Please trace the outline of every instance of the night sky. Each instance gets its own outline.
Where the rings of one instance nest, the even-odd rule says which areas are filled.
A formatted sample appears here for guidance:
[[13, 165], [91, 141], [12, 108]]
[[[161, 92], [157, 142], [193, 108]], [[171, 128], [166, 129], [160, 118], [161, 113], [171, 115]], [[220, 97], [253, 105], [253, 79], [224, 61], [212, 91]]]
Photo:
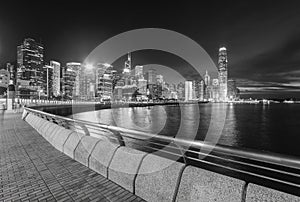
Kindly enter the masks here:
[[[213, 1], [208, 5], [205, 0], [195, 4], [186, 2], [179, 4], [171, 2], [162, 4], [158, 1], [143, 1], [128, 3], [93, 3], [82, 1], [76, 5], [75, 1], [68, 3], [62, 3], [58, 2], [48, 3], [41, 1], [29, 3], [25, 2], [6, 5], [2, 2], [0, 8], [0, 64], [3, 68], [6, 62], [16, 62], [16, 48], [27, 36], [42, 42], [45, 47], [45, 62], [53, 59], [63, 63], [71, 61], [82, 62], [92, 50], [108, 38], [126, 31], [139, 28], [147, 28], [151, 27], [169, 29], [184, 34], [197, 42], [206, 50], [216, 64], [218, 50], [221, 45], [225, 45], [228, 49], [229, 71], [229, 76], [237, 80], [237, 84], [243, 93], [243, 97], [274, 98], [300, 97], [300, 1], [227, 1]], [[163, 54], [164, 58], [175, 57], [164, 53], [157, 53], [142, 51], [133, 53], [133, 64], [162, 64], [177, 70], [186, 66], [185, 62], [178, 59], [178, 63], [162, 61], [158, 59]], [[125, 57], [115, 62], [117, 66], [121, 66]], [[168, 78], [171, 83], [173, 78]]]

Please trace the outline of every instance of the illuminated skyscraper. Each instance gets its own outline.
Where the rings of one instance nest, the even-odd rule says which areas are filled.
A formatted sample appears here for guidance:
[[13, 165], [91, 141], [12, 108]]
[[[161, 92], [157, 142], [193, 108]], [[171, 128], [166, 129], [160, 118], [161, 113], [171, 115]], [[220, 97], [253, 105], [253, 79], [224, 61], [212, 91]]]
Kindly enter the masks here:
[[63, 94], [69, 98], [73, 98], [73, 96], [78, 96], [79, 94], [79, 74], [81, 67], [81, 63], [74, 62], [71, 62], [67, 63], [65, 68], [63, 72]]
[[113, 76], [114, 72], [112, 68], [114, 67], [109, 64], [100, 64], [99, 62], [96, 74], [96, 86], [97, 90], [96, 92], [98, 97], [103, 100], [109, 100], [112, 98], [113, 88]]
[[138, 87], [137, 85], [139, 93], [143, 94], [141, 95], [146, 95], [147, 91], [147, 80], [143, 79], [145, 78], [142, 78], [138, 79]]
[[207, 87], [208, 86], [211, 84], [210, 81], [210, 77], [207, 71], [206, 72], [206, 73], [204, 77], [204, 83]]
[[[43, 69], [44, 61], [43, 57], [44, 52], [44, 48], [42, 44], [38, 43], [33, 39], [25, 39], [21, 45], [17, 47], [17, 82], [19, 87], [18, 92], [19, 96], [23, 97], [38, 96], [38, 90], [42, 89], [44, 81], [43, 80]], [[19, 84], [23, 82], [23, 86]]]
[[43, 90], [43, 94], [48, 98], [52, 97], [53, 93], [53, 66], [48, 65], [44, 65], [43, 69], [44, 69], [43, 79], [44, 81]]
[[156, 75], [156, 80], [157, 84], [162, 85], [164, 81], [163, 79], [163, 75]]
[[57, 97], [58, 96], [60, 95], [60, 78], [61, 66], [59, 62], [54, 61], [50, 61], [50, 65], [53, 69], [52, 82], [52, 87], [53, 95]]
[[205, 88], [204, 82], [205, 81], [201, 80], [199, 86], [199, 100], [202, 101], [204, 100], [205, 90], [204, 92]]
[[128, 57], [126, 61], [125, 62], [123, 73], [124, 74], [129, 76], [131, 73], [131, 53], [128, 53]]
[[212, 82], [212, 86], [211, 90], [212, 92], [211, 99], [213, 99], [215, 101], [222, 101], [224, 100], [220, 100], [220, 89], [219, 80], [217, 79], [213, 79]]
[[10, 76], [10, 84], [11, 84], [15, 85], [16, 83], [16, 71], [17, 73], [16, 69], [16, 66], [10, 63], [7, 63], [6, 66], [8, 72], [9, 70]]
[[218, 72], [219, 88], [219, 100], [222, 101], [226, 101], [227, 97], [227, 87], [228, 73], [228, 69], [227, 64], [228, 66], [227, 54], [227, 50], [225, 47], [221, 47], [219, 50], [218, 68]]
[[184, 100], [184, 91], [185, 87], [184, 89], [184, 83], [180, 82], [177, 86], [178, 99], [183, 100]]
[[2, 87], [6, 89], [8, 87], [10, 78], [10, 74], [8, 70], [2, 69], [0, 69], [0, 87]]
[[229, 79], [228, 82], [228, 99], [230, 100], [234, 100], [238, 98], [239, 98], [239, 90], [236, 86], [236, 84], [235, 80], [231, 79]]
[[207, 71], [206, 72], [206, 73], [204, 77], [204, 99], [207, 100], [211, 99], [212, 97], [212, 93], [211, 80], [209, 75]]
[[185, 81], [185, 101], [188, 101], [193, 100], [193, 82], [191, 81]]
[[135, 66], [135, 75], [136, 79], [141, 79], [143, 75], [143, 66], [139, 65]]
[[156, 70], [154, 69], [149, 69], [146, 73], [146, 80], [148, 81], [148, 85], [151, 85], [156, 84]]

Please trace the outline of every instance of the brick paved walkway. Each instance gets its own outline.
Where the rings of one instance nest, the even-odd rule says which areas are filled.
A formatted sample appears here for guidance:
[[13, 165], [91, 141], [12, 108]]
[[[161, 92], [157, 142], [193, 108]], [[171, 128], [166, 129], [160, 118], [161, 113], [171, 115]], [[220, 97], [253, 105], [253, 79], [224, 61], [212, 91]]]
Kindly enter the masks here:
[[55, 149], [27, 123], [21, 120], [21, 114], [7, 113], [4, 115], [0, 112], [1, 119], [0, 120], [0, 201], [142, 201], [141, 199], [109, 180], [70, 158], [64, 154]]

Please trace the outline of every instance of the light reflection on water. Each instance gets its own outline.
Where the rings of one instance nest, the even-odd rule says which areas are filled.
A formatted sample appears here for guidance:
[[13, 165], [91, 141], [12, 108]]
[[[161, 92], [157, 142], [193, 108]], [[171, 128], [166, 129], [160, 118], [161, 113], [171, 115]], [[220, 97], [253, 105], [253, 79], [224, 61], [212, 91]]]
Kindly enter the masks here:
[[[244, 147], [300, 156], [300, 148], [298, 147], [300, 140], [299, 130], [300, 128], [300, 105], [278, 104], [262, 105], [264, 104], [206, 104], [194, 105], [171, 106], [164, 106], [142, 107], [128, 108], [108, 109], [92, 112], [87, 112], [74, 115], [74, 118], [81, 119], [98, 123], [110, 124], [116, 124], [117, 126], [149, 132], [179, 138], [218, 141], [218, 144], [231, 146]], [[222, 127], [222, 132], [220, 137], [214, 135], [207, 137], [208, 130], [214, 131], [218, 127]], [[222, 119], [218, 120], [218, 114], [226, 113], [226, 119], [224, 124], [222, 124]]]

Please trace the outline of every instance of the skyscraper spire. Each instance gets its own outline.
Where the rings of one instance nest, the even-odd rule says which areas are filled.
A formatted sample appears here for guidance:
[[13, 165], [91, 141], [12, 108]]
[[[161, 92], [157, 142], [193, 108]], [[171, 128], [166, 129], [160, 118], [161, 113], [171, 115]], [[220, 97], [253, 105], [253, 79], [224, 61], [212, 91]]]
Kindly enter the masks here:
[[128, 56], [128, 61], [131, 61], [131, 53], [129, 51]]
[[123, 73], [127, 73], [130, 74], [131, 70], [131, 53], [128, 53], [128, 57], [126, 61], [125, 62], [125, 66], [123, 72]]

